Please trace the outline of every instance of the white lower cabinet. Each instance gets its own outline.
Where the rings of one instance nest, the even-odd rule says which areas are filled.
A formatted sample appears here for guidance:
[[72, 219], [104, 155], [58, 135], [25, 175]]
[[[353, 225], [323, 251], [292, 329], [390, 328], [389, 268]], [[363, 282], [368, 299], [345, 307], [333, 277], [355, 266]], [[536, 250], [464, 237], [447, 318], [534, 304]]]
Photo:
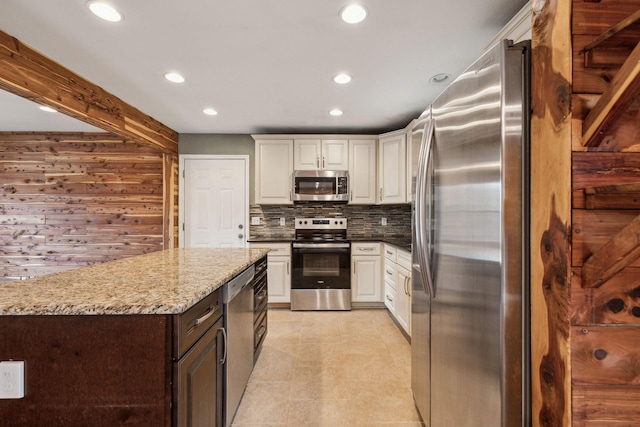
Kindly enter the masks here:
[[267, 256], [268, 303], [290, 303], [291, 277], [291, 243], [250, 243], [249, 248], [266, 248], [271, 249]]
[[384, 266], [383, 271], [385, 283], [385, 304], [398, 323], [409, 336], [410, 334], [411, 302], [411, 253], [388, 244], [384, 244]]
[[351, 253], [352, 269], [351, 274], [352, 302], [383, 302], [380, 272], [381, 270], [380, 243], [372, 242], [353, 242], [351, 248]]
[[398, 322], [409, 336], [411, 335], [410, 323], [411, 317], [411, 292], [412, 288], [411, 275], [411, 253], [400, 249], [397, 249], [397, 264], [396, 268], [397, 274], [397, 287], [396, 318]]

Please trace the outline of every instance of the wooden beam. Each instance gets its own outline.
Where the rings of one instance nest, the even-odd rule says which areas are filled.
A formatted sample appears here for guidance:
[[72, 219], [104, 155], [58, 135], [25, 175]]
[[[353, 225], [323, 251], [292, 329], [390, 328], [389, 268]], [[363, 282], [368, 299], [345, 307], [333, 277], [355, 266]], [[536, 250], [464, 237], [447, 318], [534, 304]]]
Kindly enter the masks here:
[[640, 9], [609, 29], [584, 47], [583, 51], [587, 52], [595, 48], [611, 37], [640, 20]]
[[640, 257], [640, 215], [625, 227], [613, 238], [598, 250], [589, 258], [584, 262], [582, 272], [582, 287], [599, 287], [608, 280], [623, 269], [631, 264]]
[[532, 106], [531, 129], [531, 191], [530, 196], [531, 216], [530, 246], [531, 350], [531, 422], [533, 427], [571, 426], [571, 374], [569, 293], [571, 208], [571, 130], [572, 70], [571, 1], [541, 2], [533, 12], [531, 98]]
[[0, 31], [0, 88], [43, 105], [49, 106], [63, 113], [82, 121], [132, 140], [149, 144], [167, 153], [177, 153], [178, 137], [176, 132], [113, 95], [29, 47], [10, 35]]
[[606, 131], [619, 116], [623, 114], [631, 104], [640, 94], [640, 43], [639, 41], [632, 53], [615, 76], [605, 93], [604, 92], [594, 107], [584, 120], [582, 129], [583, 133], [582, 140], [584, 146], [589, 147], [597, 146], [605, 135]]
[[628, 209], [637, 209], [640, 202], [640, 182], [633, 183], [589, 187], [584, 188], [585, 200], [585, 205], [586, 209], [600, 209], [605, 208]]

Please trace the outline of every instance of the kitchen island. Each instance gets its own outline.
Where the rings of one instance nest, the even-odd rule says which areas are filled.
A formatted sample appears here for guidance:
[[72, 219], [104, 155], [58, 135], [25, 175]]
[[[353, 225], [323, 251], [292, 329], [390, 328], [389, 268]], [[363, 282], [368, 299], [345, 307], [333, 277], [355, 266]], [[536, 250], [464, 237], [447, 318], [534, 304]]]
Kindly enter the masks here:
[[[140, 426], [162, 426], [181, 425], [187, 411], [182, 402], [184, 378], [198, 371], [211, 375], [215, 374], [219, 350], [214, 328], [221, 327], [221, 289], [224, 284], [264, 257], [267, 251], [262, 249], [172, 249], [0, 286], [0, 360], [24, 361], [25, 395], [22, 399], [0, 399], [0, 418], [3, 426], [48, 425], [101, 426], [131, 425]], [[215, 401], [198, 409], [201, 413], [218, 414]], [[219, 394], [223, 388], [218, 374], [212, 392]], [[211, 384], [191, 382], [193, 386], [209, 387]], [[203, 375], [190, 379], [200, 381]], [[189, 366], [182, 365], [187, 359]]]

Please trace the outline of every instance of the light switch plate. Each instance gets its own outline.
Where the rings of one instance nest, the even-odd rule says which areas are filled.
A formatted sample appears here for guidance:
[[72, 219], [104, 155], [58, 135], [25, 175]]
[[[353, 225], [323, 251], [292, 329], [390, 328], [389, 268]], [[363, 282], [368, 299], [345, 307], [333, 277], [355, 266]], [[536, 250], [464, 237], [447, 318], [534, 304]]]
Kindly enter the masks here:
[[381, 218], [381, 224], [382, 226], [386, 226], [387, 224], [387, 219], [388, 218], [385, 217]]
[[285, 219], [286, 218], [282, 217], [279, 220], [279, 225], [281, 226], [285, 226]]
[[251, 217], [251, 225], [260, 225], [260, 217]]
[[2, 361], [0, 364], [0, 399], [19, 399], [24, 397], [24, 361]]

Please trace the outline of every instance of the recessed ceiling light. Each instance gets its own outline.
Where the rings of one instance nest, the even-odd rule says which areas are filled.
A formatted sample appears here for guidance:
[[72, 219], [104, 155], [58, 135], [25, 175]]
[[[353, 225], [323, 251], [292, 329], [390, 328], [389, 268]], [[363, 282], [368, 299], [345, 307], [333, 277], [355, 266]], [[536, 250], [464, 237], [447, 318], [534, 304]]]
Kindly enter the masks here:
[[107, 3], [103, 1], [96, 1], [92, 0], [87, 2], [87, 5], [93, 14], [104, 20], [111, 22], [118, 22], [122, 20], [123, 16], [113, 7]]
[[350, 4], [343, 8], [340, 12], [341, 17], [346, 23], [353, 24], [362, 22], [366, 18], [368, 13], [366, 8], [364, 6], [357, 4]]
[[339, 109], [334, 109], [329, 112], [330, 115], [335, 117], [340, 116], [343, 114], [343, 111]]
[[203, 111], [204, 114], [212, 116], [217, 115], [218, 113], [215, 109], [211, 108], [205, 108]]
[[174, 83], [182, 83], [186, 80], [183, 76], [178, 73], [174, 72], [169, 72], [164, 74], [165, 79]]
[[446, 81], [450, 78], [450, 74], [444, 73], [440, 73], [433, 76], [428, 81], [432, 84], [440, 84]]
[[352, 78], [351, 77], [351, 76], [345, 73], [341, 73], [335, 76], [334, 75], [333, 81], [336, 83], [341, 84], [345, 84], [350, 82]]
[[55, 113], [58, 112], [54, 109], [50, 107], [46, 106], [40, 106], [39, 108], [43, 111], [49, 112], [51, 113]]

